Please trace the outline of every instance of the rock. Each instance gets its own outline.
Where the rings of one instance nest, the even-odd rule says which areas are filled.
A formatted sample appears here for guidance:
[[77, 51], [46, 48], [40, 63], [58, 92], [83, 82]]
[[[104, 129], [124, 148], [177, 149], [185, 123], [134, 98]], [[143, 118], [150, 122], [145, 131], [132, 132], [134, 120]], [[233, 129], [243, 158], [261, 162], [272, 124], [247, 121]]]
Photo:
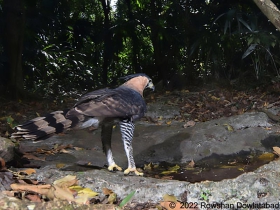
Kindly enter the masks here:
[[[191, 160], [197, 161], [210, 156], [214, 154], [219, 155], [229, 155], [236, 154], [243, 151], [249, 151], [253, 150], [260, 151], [271, 151], [272, 146], [280, 146], [277, 135], [272, 134], [278, 129], [269, 123], [266, 115], [260, 111], [255, 113], [246, 113], [242, 115], [222, 118], [199, 124], [189, 128], [183, 128], [183, 123], [173, 123], [170, 125], [158, 125], [142, 122], [137, 124], [134, 137], [133, 144], [135, 161], [138, 166], [142, 166], [146, 163], [153, 162], [185, 163]], [[32, 162], [42, 166], [53, 164], [62, 163], [72, 165], [79, 162], [90, 163], [94, 166], [103, 167], [106, 163], [105, 155], [103, 154], [102, 147], [100, 130], [95, 130], [94, 132], [90, 132], [83, 130], [72, 131], [64, 135], [53, 136], [48, 139], [40, 141], [35, 143], [31, 141], [20, 141], [20, 147], [24, 151], [36, 151], [38, 148], [51, 150], [56, 145], [71, 145], [81, 148], [81, 150], [71, 150], [66, 154], [58, 154], [46, 156], [46, 161], [41, 162], [30, 160], [32, 166]], [[112, 141], [112, 148], [116, 163], [124, 168], [127, 167], [127, 159], [124, 151], [120, 133], [118, 126], [113, 130]], [[232, 126], [234, 130], [229, 132], [226, 125]], [[265, 128], [270, 126], [270, 130]]]
[[105, 170], [94, 170], [86, 171], [82, 173], [78, 172], [62, 171], [50, 166], [37, 170], [37, 173], [30, 177], [45, 181], [49, 184], [58, 179], [69, 174], [76, 175], [80, 183], [83, 187], [87, 187], [97, 192], [102, 193], [102, 189], [105, 187], [114, 191], [120, 199], [126, 198], [124, 197], [136, 189], [136, 193], [131, 201], [134, 202], [140, 203], [149, 202], [155, 203], [162, 200], [164, 194], [174, 194], [179, 200], [183, 193], [187, 192], [187, 201], [197, 203], [199, 208], [203, 205], [216, 203], [231, 204], [236, 206], [238, 202], [243, 203], [264, 203], [266, 202], [272, 204], [279, 200], [280, 192], [277, 187], [279, 181], [278, 177], [280, 172], [280, 162], [279, 159], [261, 167], [254, 172], [246, 173], [234, 179], [228, 179], [217, 182], [208, 181], [192, 184], [188, 182], [169, 180], [164, 180], [134, 176], [124, 176], [122, 172], [117, 172], [113, 173]]
[[[240, 115], [229, 117], [225, 117], [198, 124], [191, 128], [186, 128], [185, 131], [189, 132], [191, 137], [182, 141], [180, 144], [180, 150], [182, 155], [181, 162], [186, 162], [192, 159], [198, 160], [213, 154], [226, 155], [236, 154], [242, 151], [249, 151], [253, 150], [260, 151], [267, 151], [262, 142], [265, 139], [270, 137], [278, 129], [272, 126], [268, 121], [268, 117], [262, 112], [255, 112], [253, 113], [247, 113]], [[232, 126], [233, 131], [228, 130], [228, 126]], [[278, 143], [279, 147], [280, 143]]]
[[4, 159], [6, 163], [7, 162], [13, 160], [14, 156], [14, 146], [15, 146], [13, 142], [12, 143], [11, 139], [7, 139], [7, 138], [0, 137], [0, 157]]
[[1, 205], [0, 209], [18, 210], [29, 209], [51, 210], [56, 209], [60, 209], [75, 210], [79, 209], [80, 210], [84, 210], [105, 209], [114, 209], [113, 205], [106, 204], [102, 205], [101, 204], [97, 205], [84, 205], [73, 203], [69, 203], [71, 202], [56, 199], [56, 200], [45, 202], [32, 202], [25, 199], [20, 200], [20, 199], [13, 197], [9, 197], [0, 192], [0, 201]]
[[170, 105], [157, 103], [158, 104], [152, 104], [148, 105], [147, 112], [145, 115], [146, 117], [150, 117], [156, 119], [160, 117], [164, 119], [174, 119], [175, 117], [180, 115], [180, 109], [178, 106], [174, 106]]

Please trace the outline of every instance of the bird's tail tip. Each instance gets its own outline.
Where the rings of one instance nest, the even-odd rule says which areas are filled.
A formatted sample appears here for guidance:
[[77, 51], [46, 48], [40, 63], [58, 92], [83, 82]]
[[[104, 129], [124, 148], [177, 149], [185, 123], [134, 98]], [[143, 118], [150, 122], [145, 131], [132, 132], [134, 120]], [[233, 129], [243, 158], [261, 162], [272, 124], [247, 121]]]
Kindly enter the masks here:
[[14, 128], [15, 132], [11, 134], [11, 138], [16, 138], [14, 139], [21, 138], [31, 140], [37, 140], [55, 133], [60, 133], [71, 126], [72, 125], [72, 121], [70, 119], [66, 119], [65, 116], [68, 110], [66, 111], [57, 111], [50, 113], [43, 117], [38, 117], [28, 121], [22, 124], [17, 126]]

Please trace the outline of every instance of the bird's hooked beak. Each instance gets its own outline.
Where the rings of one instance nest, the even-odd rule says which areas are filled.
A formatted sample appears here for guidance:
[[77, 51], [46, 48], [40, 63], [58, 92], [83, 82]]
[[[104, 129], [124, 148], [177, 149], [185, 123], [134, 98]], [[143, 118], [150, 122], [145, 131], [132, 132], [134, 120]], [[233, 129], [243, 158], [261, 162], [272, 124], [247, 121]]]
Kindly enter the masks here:
[[155, 89], [155, 87], [152, 81], [150, 80], [146, 87], [147, 88], [151, 89], [153, 92]]

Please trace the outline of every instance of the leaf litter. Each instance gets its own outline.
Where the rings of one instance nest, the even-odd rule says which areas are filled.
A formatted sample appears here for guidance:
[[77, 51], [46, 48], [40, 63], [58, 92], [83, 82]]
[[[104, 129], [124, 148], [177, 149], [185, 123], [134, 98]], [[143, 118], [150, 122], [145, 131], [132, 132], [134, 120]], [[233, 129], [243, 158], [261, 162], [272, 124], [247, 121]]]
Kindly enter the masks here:
[[[33, 202], [44, 202], [52, 200], [61, 200], [75, 203], [81, 205], [104, 205], [103, 207], [107, 209], [119, 209], [124, 207], [131, 199], [136, 191], [132, 192], [128, 195], [121, 201], [117, 198], [117, 194], [113, 190], [106, 188], [103, 189], [103, 196], [100, 196], [100, 193], [93, 191], [92, 189], [80, 186], [77, 177], [72, 175], [68, 175], [60, 179], [56, 180], [51, 184], [48, 184], [34, 180], [28, 179], [27, 176], [37, 172], [33, 169], [27, 169], [15, 172], [5, 169], [5, 162], [3, 161], [4, 166], [0, 172], [0, 176], [1, 186], [5, 186], [5, 189], [1, 189], [4, 194], [8, 196], [13, 197], [20, 199], [26, 199]], [[118, 205], [116, 204], [121, 203]]]
[[[218, 118], [224, 116], [230, 116], [238, 114], [242, 114], [249, 111], [262, 111], [269, 115], [265, 109], [276, 107], [280, 105], [280, 101], [278, 96], [266, 90], [262, 92], [261, 87], [251, 91], [239, 91], [217, 88], [212, 91], [201, 89], [197, 92], [191, 92], [188, 90], [183, 90], [179, 92], [169, 92], [150, 95], [150, 101], [160, 100], [164, 101], [167, 97], [166, 104], [173, 106], [180, 106], [180, 116], [177, 116], [173, 119], [165, 121], [166, 125], [171, 125], [173, 120], [185, 122], [184, 128], [195, 126], [196, 122], [202, 122]], [[74, 101], [69, 101], [69, 104], [59, 104], [55, 101], [47, 102], [39, 102], [35, 101], [25, 102], [20, 101], [19, 103], [8, 102], [0, 104], [3, 108], [0, 114], [0, 130], [2, 136], [7, 137], [12, 132], [12, 128], [17, 124], [37, 116], [42, 116], [50, 111], [59, 110], [63, 107], [67, 108]], [[10, 184], [14, 187], [18, 187], [22, 185], [31, 186], [36, 186], [40, 189], [49, 191], [48, 195], [54, 199], [59, 198], [61, 192], [69, 192], [69, 200], [76, 199], [79, 193], [75, 189], [82, 190], [74, 185], [69, 187], [62, 187], [52, 184], [50, 188], [45, 188], [44, 184], [34, 180], [30, 180], [22, 178], [17, 178], [23, 174], [35, 173], [31, 170], [15, 174], [8, 170], [1, 170], [0, 176], [2, 184], [7, 187], [6, 190], [10, 188]], [[38, 202], [42, 201], [46, 197], [34, 191], [32, 195], [30, 191], [25, 194], [26, 198]], [[37, 154], [51, 155], [58, 152], [67, 153], [69, 148], [63, 148], [59, 150], [55, 148], [49, 151], [43, 150], [38, 150]], [[265, 154], [259, 157], [260, 161], [270, 159], [275, 155], [280, 156], [280, 148], [274, 148], [274, 154]], [[147, 171], [152, 171], [159, 168], [158, 164], [152, 164], [145, 166]], [[164, 120], [164, 116], [158, 119], [149, 119], [152, 123], [163, 124], [160, 121]], [[172, 175], [168, 173], [158, 178], [164, 179], [172, 179]], [[92, 192], [85, 189], [83, 194], [90, 195], [86, 200], [88, 201], [90, 196], [93, 196]], [[110, 201], [115, 202], [114, 193], [112, 192], [104, 196], [111, 196]], [[24, 154], [26, 158], [40, 158], [33, 154]], [[189, 170], [196, 168], [196, 164], [192, 163], [186, 167]], [[279, 121], [280, 116], [269, 116], [272, 120]], [[224, 125], [228, 131], [232, 131], [231, 125]], [[176, 172], [171, 167], [166, 170]], [[234, 165], [229, 165], [223, 167], [237, 167]], [[99, 202], [99, 198], [94, 201]], [[183, 167], [176, 171], [179, 172]], [[37, 186], [43, 185], [41, 188]], [[97, 194], [95, 197], [101, 196]], [[79, 202], [83, 203], [85, 200]]]
[[[136, 192], [135, 190], [130, 193], [121, 201], [118, 199], [117, 195], [113, 190], [106, 188], [102, 188], [103, 196], [89, 188], [80, 186], [77, 177], [72, 175], [68, 175], [60, 179], [56, 180], [51, 184], [46, 184], [46, 183], [35, 180], [28, 179], [28, 175], [36, 173], [36, 169], [27, 169], [21, 170], [16, 172], [5, 169], [5, 163], [2, 159], [1, 162], [3, 167], [0, 172], [0, 177], [6, 176], [10, 179], [0, 179], [7, 181], [4, 185], [2, 181], [2, 186], [7, 186], [6, 189], [2, 189], [3, 194], [20, 199], [26, 199], [32, 202], [39, 203], [54, 200], [62, 200], [75, 203], [81, 205], [93, 205], [93, 210], [95, 205], [104, 205], [103, 207], [107, 209], [131, 209], [131, 206], [135, 205], [139, 205], [145, 207], [148, 209], [152, 206], [156, 207], [159, 209], [165, 208], [166, 203], [154, 204], [136, 204], [134, 203], [127, 205], [130, 201]], [[174, 171], [179, 169], [178, 165], [169, 168], [169, 170]], [[164, 197], [163, 200], [169, 200]]]

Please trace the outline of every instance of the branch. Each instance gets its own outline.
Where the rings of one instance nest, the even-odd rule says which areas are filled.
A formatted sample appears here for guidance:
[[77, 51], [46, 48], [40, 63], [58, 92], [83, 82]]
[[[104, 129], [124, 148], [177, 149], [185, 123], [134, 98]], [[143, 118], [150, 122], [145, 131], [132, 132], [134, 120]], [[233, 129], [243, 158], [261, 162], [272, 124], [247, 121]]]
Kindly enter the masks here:
[[280, 29], [280, 12], [279, 10], [274, 3], [270, 0], [253, 0], [254, 2], [259, 8], [262, 12], [271, 22], [279, 31]]

